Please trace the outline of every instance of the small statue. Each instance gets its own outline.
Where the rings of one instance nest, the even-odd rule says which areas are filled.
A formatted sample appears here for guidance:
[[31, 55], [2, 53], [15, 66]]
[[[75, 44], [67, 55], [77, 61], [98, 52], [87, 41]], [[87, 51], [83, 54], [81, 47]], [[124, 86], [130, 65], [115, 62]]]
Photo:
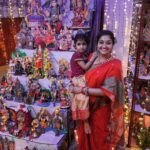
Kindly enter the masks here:
[[39, 113], [38, 115], [38, 119], [40, 123], [40, 127], [41, 127], [43, 131], [42, 130], [43, 134], [47, 128], [50, 127], [51, 118], [50, 115], [46, 109], [42, 108]]
[[150, 11], [148, 11], [148, 14], [146, 16], [146, 22], [147, 20], [146, 25], [143, 31], [143, 37], [144, 41], [149, 41], [150, 37]]
[[51, 94], [51, 102], [52, 100], [54, 107], [57, 99], [57, 94], [58, 90], [57, 92], [57, 87], [56, 83], [52, 83], [50, 88]]
[[5, 93], [4, 98], [7, 100], [11, 100], [9, 101], [13, 100], [12, 89], [12, 87], [7, 87]]
[[8, 130], [7, 125], [8, 118], [9, 116], [8, 112], [6, 108], [5, 108], [1, 110], [0, 113], [1, 114], [0, 121], [1, 119], [0, 124], [0, 131], [5, 132]]
[[56, 31], [52, 30], [51, 26], [47, 23], [47, 32], [45, 34], [44, 41], [46, 45], [47, 48], [51, 48], [51, 49], [55, 48], [55, 42], [56, 44], [55, 36], [55, 32]]
[[8, 138], [5, 137], [5, 139], [3, 139], [3, 146], [4, 150], [9, 150], [9, 142]]
[[28, 134], [29, 129], [27, 125], [28, 124], [30, 123], [28, 122], [26, 122], [26, 118], [27, 120], [26, 116], [26, 112], [22, 110], [22, 107], [19, 111], [18, 109], [17, 116], [17, 126], [15, 130], [14, 131], [13, 135], [14, 135], [20, 138], [22, 137], [26, 137]]
[[1, 135], [0, 138], [0, 150], [1, 150], [5, 149], [3, 147], [3, 139]]
[[40, 127], [40, 123], [38, 119], [34, 119], [31, 124], [32, 128], [31, 126], [30, 134], [30, 138], [37, 138], [42, 134], [41, 130], [42, 131]]
[[59, 75], [64, 76], [62, 77], [67, 76], [68, 76], [68, 72], [69, 64], [67, 60], [65, 59], [60, 59], [59, 62]]
[[15, 141], [13, 140], [11, 141], [9, 141], [9, 150], [15, 150]]
[[0, 96], [0, 110], [4, 108], [4, 104], [3, 100], [4, 100], [3, 96]]
[[55, 79], [57, 75], [53, 67], [52, 66], [49, 72], [49, 78], [54, 77]]
[[55, 130], [55, 135], [57, 136], [61, 135], [60, 134], [61, 129], [63, 129], [63, 120], [61, 116], [60, 115], [60, 108], [56, 107], [58, 108], [55, 108], [55, 115], [53, 119], [53, 127]]
[[32, 68], [32, 63], [31, 62], [27, 62], [25, 66], [25, 71], [27, 75], [28, 76], [32, 74], [33, 66]]
[[36, 52], [36, 53], [33, 58], [34, 65], [33, 66], [34, 70], [33, 74], [35, 78], [39, 78], [42, 77], [43, 71], [43, 56], [41, 46], [39, 46]]
[[14, 68], [15, 70], [15, 75], [22, 75], [24, 72], [24, 70], [20, 61], [17, 61]]
[[34, 38], [31, 33], [31, 30], [28, 30], [26, 37], [26, 48], [29, 49], [33, 49], [34, 45]]
[[9, 133], [12, 134], [14, 133], [14, 129], [16, 128], [17, 124], [17, 114], [15, 110], [8, 108], [8, 112], [9, 116], [8, 123], [7, 124]]
[[45, 6], [48, 7], [46, 6], [47, 4], [50, 5], [50, 10], [49, 12], [47, 8], [45, 13], [47, 17], [46, 16], [46, 21], [50, 22], [51, 25], [55, 25], [59, 20], [60, 11], [60, 7], [57, 2], [57, 0], [52, 0], [52, 2], [51, 0], [49, 4], [47, 2], [42, 6], [45, 7]]
[[0, 83], [0, 87], [4, 88], [8, 86], [6, 85], [8, 85], [6, 76], [3, 76], [1, 79]]

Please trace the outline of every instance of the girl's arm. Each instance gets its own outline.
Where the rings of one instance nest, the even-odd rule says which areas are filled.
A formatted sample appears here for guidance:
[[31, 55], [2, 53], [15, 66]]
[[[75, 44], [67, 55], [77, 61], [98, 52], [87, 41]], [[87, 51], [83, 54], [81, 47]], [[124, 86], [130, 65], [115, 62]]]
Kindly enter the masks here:
[[86, 64], [83, 60], [77, 60], [78, 65], [84, 70], [87, 71], [92, 65], [97, 57], [97, 53], [94, 53], [90, 60], [90, 62], [89, 60]]

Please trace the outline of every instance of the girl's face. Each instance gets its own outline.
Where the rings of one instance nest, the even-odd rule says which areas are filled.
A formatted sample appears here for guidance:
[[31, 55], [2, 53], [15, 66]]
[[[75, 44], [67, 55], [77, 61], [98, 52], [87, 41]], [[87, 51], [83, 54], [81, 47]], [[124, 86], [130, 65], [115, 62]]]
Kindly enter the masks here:
[[112, 51], [113, 47], [113, 43], [112, 40], [109, 35], [104, 35], [100, 37], [98, 41], [97, 48], [97, 49], [100, 53], [102, 55], [110, 55]]
[[75, 45], [76, 50], [79, 52], [85, 52], [86, 48], [87, 48], [87, 44], [85, 40], [77, 40], [76, 44]]

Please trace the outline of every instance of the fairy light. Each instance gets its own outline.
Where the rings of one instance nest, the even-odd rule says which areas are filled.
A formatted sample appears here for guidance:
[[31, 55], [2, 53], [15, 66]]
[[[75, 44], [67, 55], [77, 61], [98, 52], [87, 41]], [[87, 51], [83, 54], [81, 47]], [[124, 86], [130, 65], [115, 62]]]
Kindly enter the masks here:
[[109, 22], [109, 18], [110, 18], [108, 14], [108, 0], [106, 0], [105, 3], [104, 15], [105, 19], [105, 24], [103, 25], [103, 29], [107, 29], [108, 27]]
[[19, 17], [23, 17], [23, 14], [24, 4], [23, 0], [20, 0], [20, 7], [18, 9]]

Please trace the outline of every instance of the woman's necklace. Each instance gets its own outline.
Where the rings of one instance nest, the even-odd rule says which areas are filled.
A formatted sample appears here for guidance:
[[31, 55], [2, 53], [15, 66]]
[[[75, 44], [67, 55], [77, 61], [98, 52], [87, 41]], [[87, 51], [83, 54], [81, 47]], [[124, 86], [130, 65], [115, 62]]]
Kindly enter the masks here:
[[96, 62], [95, 60], [94, 65], [101, 65], [107, 62], [108, 62], [114, 58], [111, 56], [110, 57], [103, 61], [101, 61], [100, 57]]

